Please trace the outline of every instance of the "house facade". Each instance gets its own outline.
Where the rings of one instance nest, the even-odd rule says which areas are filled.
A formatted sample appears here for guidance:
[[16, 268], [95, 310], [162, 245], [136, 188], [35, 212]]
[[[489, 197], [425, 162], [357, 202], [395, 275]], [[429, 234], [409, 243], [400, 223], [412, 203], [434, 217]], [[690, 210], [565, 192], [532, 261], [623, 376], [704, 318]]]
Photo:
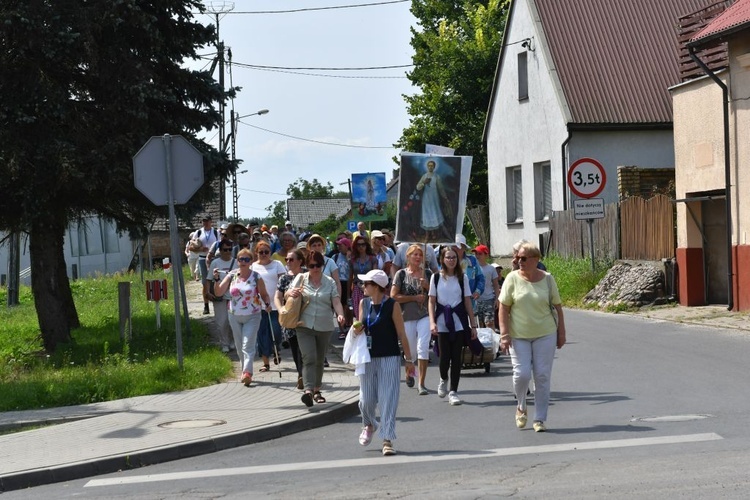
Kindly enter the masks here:
[[[65, 258], [67, 275], [71, 279], [118, 272], [127, 271], [136, 250], [136, 245], [132, 242], [127, 233], [119, 234], [113, 224], [99, 217], [91, 216], [70, 224], [65, 235], [63, 252]], [[31, 286], [30, 261], [27, 235], [22, 235], [20, 245], [20, 284]], [[4, 266], [0, 274], [6, 284], [10, 250], [6, 244], [0, 247], [0, 261]], [[0, 239], [4, 238], [6, 234], [1, 234]]]
[[[728, 308], [741, 311], [750, 310], [750, 244], [747, 239], [750, 228], [750, 144], [746, 137], [750, 125], [750, 0], [738, 0], [694, 35], [687, 44], [701, 62], [715, 62], [700, 72], [703, 76], [690, 79], [671, 89], [674, 104], [677, 216], [677, 256], [680, 303], [687, 306], [711, 304], [727, 304]], [[721, 45], [725, 47], [727, 58], [720, 64], [716, 64], [715, 49]], [[726, 97], [721, 86], [726, 88]]]
[[509, 254], [514, 242], [522, 238], [535, 242], [548, 230], [550, 212], [572, 207], [575, 197], [566, 186], [569, 166], [581, 158], [594, 158], [604, 167], [608, 181], [599, 196], [607, 203], [618, 201], [617, 170], [618, 166], [636, 166], [644, 168], [674, 168], [672, 104], [668, 88], [679, 82], [675, 20], [682, 14], [696, 10], [709, 0], [656, 0], [648, 2], [581, 0], [574, 2], [559, 0], [512, 0], [500, 54], [484, 134], [488, 160], [491, 247], [501, 254]]

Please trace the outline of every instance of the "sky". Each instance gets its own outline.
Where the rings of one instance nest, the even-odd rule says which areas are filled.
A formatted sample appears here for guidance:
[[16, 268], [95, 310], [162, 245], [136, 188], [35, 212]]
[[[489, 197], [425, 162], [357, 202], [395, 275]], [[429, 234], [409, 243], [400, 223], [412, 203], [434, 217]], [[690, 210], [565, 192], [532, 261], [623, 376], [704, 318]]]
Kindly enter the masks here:
[[[300, 178], [333, 184], [334, 190], [348, 191], [346, 183], [352, 173], [384, 172], [388, 182], [397, 166], [391, 158], [400, 152], [392, 147], [409, 123], [404, 94], [412, 95], [418, 92], [404, 75], [410, 68], [345, 71], [300, 69], [264, 70], [246, 68], [239, 65], [273, 66], [287, 68], [343, 68], [411, 65], [413, 53], [410, 28], [417, 24], [409, 10], [411, 1], [363, 7], [284, 13], [245, 14], [245, 12], [276, 11], [377, 3], [390, 0], [237, 0], [233, 2], [203, 2], [213, 10], [224, 10], [219, 19], [220, 36], [232, 52], [231, 84], [243, 88], [234, 101], [235, 112], [242, 116], [268, 108], [268, 114], [240, 118], [236, 137], [236, 157], [244, 160], [238, 171], [248, 170], [238, 176], [239, 218], [266, 217], [268, 206], [286, 198], [286, 188]], [[227, 186], [227, 215], [232, 216], [232, 191]], [[215, 22], [215, 15], [197, 15], [199, 22]], [[213, 131], [206, 135], [218, 146], [218, 135]], [[208, 54], [216, 52], [211, 47], [198, 52]], [[227, 68], [225, 86], [230, 86], [230, 76]]]

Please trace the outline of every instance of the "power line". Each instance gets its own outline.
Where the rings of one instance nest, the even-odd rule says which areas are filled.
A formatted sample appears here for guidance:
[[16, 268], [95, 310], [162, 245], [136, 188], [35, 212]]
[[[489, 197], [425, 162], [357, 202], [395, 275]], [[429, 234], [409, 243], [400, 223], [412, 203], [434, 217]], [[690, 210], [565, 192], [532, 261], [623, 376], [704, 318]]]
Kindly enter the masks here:
[[264, 194], [279, 195], [284, 196], [288, 196], [288, 194], [286, 193], [281, 193], [265, 191], [249, 189], [247, 188], [238, 188], [239, 190], [257, 193]]
[[362, 4], [357, 4], [338, 6], [316, 7], [285, 10], [263, 11], [239, 11], [223, 12], [224, 14], [239, 15], [276, 14], [296, 13], [317, 11], [354, 8], [369, 7], [402, 3], [406, 2], [411, 0], [389, 0], [391, 1], [386, 1]]
[[345, 144], [335, 143], [299, 137], [259, 127], [245, 122], [239, 121], [239, 123], [265, 132], [282, 136], [298, 140], [332, 146], [365, 149], [398, 149], [392, 146], [365, 146]]
[[259, 71], [273, 72], [296, 75], [303, 76], [323, 77], [345, 79], [407, 79], [407, 76], [366, 76], [344, 75], [321, 74], [317, 73], [309, 73], [293, 71], [270, 69], [248, 66], [241, 66], [246, 69], [251, 69]]
[[365, 71], [387, 69], [400, 69], [413, 67], [414, 64], [389, 65], [381, 66], [349, 67], [293, 67], [279, 66], [261, 65], [245, 63], [234, 61], [235, 65], [246, 68], [253, 69], [282, 70], [297, 70], [320, 71]]

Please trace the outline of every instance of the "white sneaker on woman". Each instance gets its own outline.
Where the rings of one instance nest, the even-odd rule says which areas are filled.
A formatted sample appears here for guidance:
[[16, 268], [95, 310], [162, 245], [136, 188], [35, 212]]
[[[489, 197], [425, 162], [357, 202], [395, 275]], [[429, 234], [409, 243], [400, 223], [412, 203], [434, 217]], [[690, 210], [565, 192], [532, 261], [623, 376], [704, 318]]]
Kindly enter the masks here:
[[448, 396], [449, 404], [455, 406], [460, 405], [462, 404], [462, 400], [458, 398], [457, 392], [453, 391], [451, 391]]
[[441, 379], [438, 386], [437, 393], [440, 398], [444, 398], [447, 394], [448, 392], [447, 388], [448, 382], [449, 381]]

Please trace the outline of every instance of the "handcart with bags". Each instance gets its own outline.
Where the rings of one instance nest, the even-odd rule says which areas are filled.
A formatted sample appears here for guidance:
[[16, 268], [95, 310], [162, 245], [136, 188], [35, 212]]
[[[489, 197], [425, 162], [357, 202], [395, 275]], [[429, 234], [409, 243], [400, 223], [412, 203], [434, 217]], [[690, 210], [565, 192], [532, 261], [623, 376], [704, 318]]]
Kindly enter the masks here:
[[496, 353], [500, 350], [500, 335], [489, 328], [477, 328], [477, 337], [483, 348], [481, 354], [475, 355], [467, 345], [462, 348], [462, 369], [475, 369], [484, 368], [485, 373], [490, 373], [491, 363], [496, 357]]

